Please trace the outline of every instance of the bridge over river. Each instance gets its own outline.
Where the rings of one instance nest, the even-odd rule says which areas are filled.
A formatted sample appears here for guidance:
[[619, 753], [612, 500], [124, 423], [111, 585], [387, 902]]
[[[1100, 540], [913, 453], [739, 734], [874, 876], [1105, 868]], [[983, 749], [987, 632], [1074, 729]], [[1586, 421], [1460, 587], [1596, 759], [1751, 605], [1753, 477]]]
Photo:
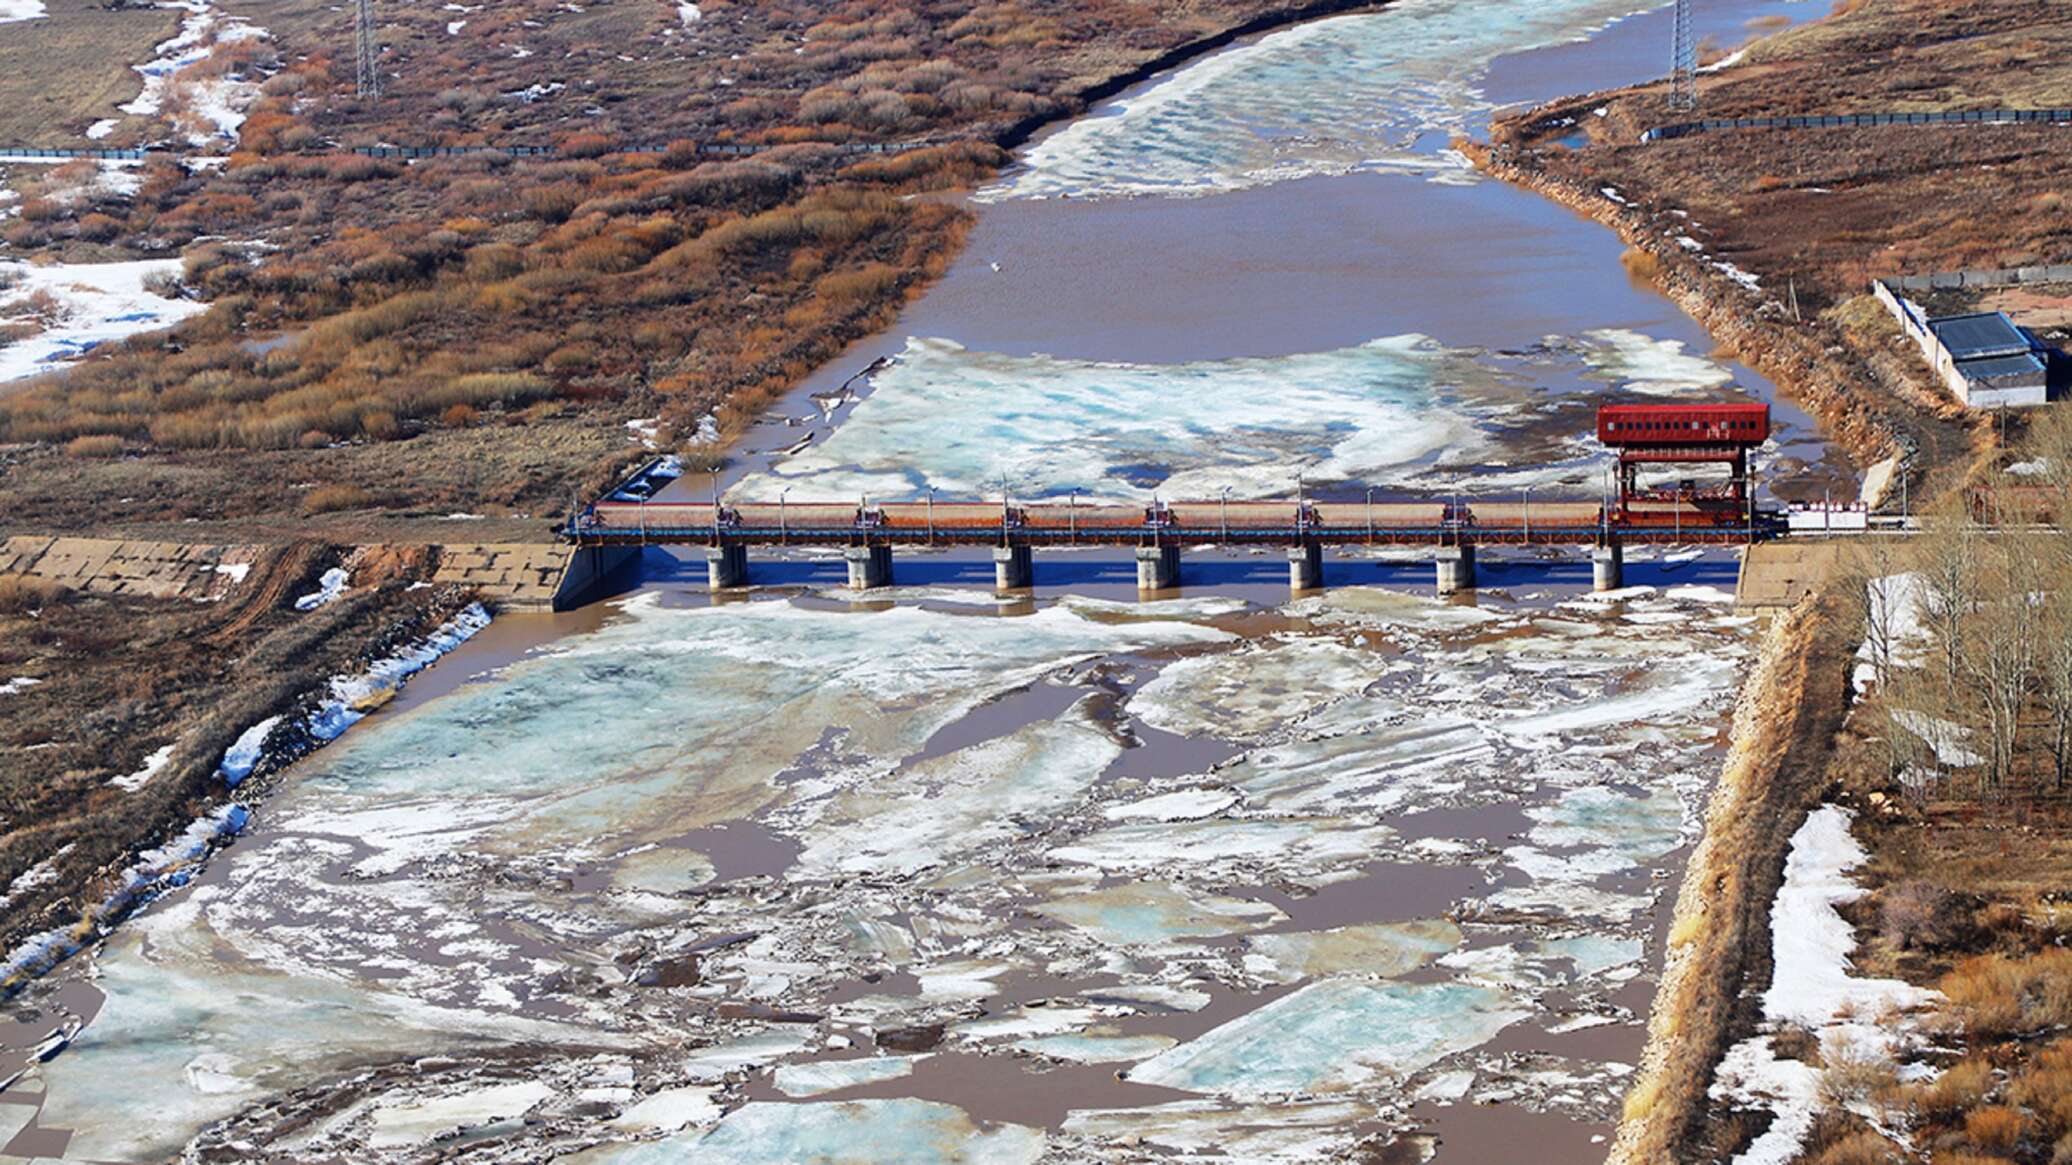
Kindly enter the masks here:
[[[1614, 487], [1602, 501], [1548, 501], [1375, 500], [1376, 489], [1343, 488], [1359, 501], [1275, 500], [1125, 501], [1072, 497], [1029, 502], [927, 499], [887, 503], [816, 500], [728, 503], [716, 488], [710, 503], [649, 501], [674, 474], [655, 478], [649, 470], [575, 516], [561, 533], [577, 547], [705, 546], [714, 591], [746, 586], [750, 547], [843, 546], [853, 590], [890, 585], [894, 547], [992, 547], [999, 590], [1017, 591], [1033, 586], [1033, 556], [1038, 548], [1134, 546], [1140, 591], [1165, 591], [1178, 586], [1182, 548], [1286, 548], [1293, 590], [1321, 587], [1323, 551], [1328, 546], [1427, 546], [1433, 549], [1440, 593], [1474, 588], [1477, 545], [1585, 546], [1593, 555], [1595, 585], [1602, 591], [1621, 586], [1625, 543], [1752, 543], [1784, 532], [1782, 516], [1755, 508], [1749, 456], [1770, 434], [1767, 405], [1706, 405], [1610, 404], [1598, 409], [1599, 442], [1618, 451]], [[1694, 479], [1643, 489], [1637, 478], [1642, 465], [1725, 465], [1727, 479], [1700, 486]]]

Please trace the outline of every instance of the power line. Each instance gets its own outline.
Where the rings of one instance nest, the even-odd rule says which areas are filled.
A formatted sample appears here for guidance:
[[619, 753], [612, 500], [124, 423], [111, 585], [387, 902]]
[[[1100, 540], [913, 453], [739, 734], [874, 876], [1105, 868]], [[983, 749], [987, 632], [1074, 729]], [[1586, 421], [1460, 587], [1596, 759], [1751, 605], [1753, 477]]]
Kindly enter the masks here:
[[1686, 112], [1695, 110], [1698, 104], [1697, 85], [1697, 53], [1692, 16], [1692, 0], [1677, 0], [1674, 16], [1674, 43], [1673, 47], [1671, 109]]
[[356, 0], [356, 31], [357, 94], [362, 98], [379, 97], [381, 90], [381, 80], [378, 65], [379, 50], [375, 38], [372, 0]]

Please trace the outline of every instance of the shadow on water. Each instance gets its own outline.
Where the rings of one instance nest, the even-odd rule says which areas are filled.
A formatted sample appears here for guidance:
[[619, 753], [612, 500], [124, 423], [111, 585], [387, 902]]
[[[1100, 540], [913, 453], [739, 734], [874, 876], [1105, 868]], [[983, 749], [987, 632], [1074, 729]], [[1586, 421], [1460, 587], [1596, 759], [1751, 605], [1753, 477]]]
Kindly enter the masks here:
[[[1287, 599], [1288, 567], [1282, 554], [1208, 551], [1183, 556], [1180, 594], [1215, 594], [1275, 605]], [[1107, 598], [1136, 597], [1136, 563], [1125, 548], [1038, 553], [1034, 562], [1037, 595], [1068, 593]], [[1477, 580], [1485, 590], [1540, 588], [1586, 593], [1592, 586], [1592, 563], [1582, 552], [1515, 558], [1485, 547], [1477, 563]], [[894, 585], [903, 588], [954, 588], [991, 590], [996, 577], [988, 550], [966, 547], [937, 551], [894, 551]], [[1325, 588], [1378, 587], [1427, 594], [1434, 584], [1434, 568], [1427, 557], [1325, 558]], [[1624, 568], [1624, 586], [1711, 586], [1732, 592], [1738, 580], [1738, 558], [1732, 551], [1715, 549], [1694, 560], [1629, 559]], [[847, 566], [840, 558], [766, 552], [750, 559], [751, 584], [758, 588], [825, 589], [847, 585]], [[637, 574], [629, 574], [625, 585], [702, 592], [707, 582], [706, 566], [698, 550], [646, 549]]]

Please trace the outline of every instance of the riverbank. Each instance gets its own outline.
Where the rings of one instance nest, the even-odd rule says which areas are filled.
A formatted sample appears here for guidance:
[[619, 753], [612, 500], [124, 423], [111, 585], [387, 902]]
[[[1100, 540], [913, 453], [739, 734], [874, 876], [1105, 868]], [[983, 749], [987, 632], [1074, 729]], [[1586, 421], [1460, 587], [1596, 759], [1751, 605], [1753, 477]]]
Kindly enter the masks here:
[[1627, 1094], [1610, 1158], [1612, 1165], [1655, 1165], [1685, 1159], [1711, 1132], [1709, 1087], [1734, 1025], [1749, 1023], [1747, 1011], [1770, 975], [1769, 908], [1781, 881], [1789, 840], [1831, 781], [1824, 768], [1831, 741], [1847, 710], [1842, 694], [1855, 644], [1838, 631], [1837, 602], [1832, 592], [1809, 597], [1771, 622], [1736, 704], [1729, 755], [1707, 803], [1703, 837], [1691, 856], [1670, 926], [1665, 967], [1650, 1014], [1648, 1039], [1632, 1089]]

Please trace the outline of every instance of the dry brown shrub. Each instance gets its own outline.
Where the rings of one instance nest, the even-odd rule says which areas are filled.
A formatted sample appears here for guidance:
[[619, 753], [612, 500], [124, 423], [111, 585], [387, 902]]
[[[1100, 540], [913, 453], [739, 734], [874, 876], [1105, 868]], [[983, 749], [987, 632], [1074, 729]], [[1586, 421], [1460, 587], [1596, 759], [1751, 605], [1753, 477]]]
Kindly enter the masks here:
[[105, 242], [113, 239], [121, 233], [122, 225], [120, 221], [108, 215], [100, 213], [89, 213], [81, 218], [77, 225], [77, 231], [80, 238], [96, 242]]
[[1661, 274], [1661, 262], [1655, 254], [1637, 247], [1629, 247], [1621, 254], [1621, 262], [1631, 278], [1650, 283], [1658, 281]]
[[1924, 1120], [1954, 1120], [1983, 1103], [1993, 1086], [1994, 1070], [1988, 1061], [1976, 1057], [1963, 1059], [1950, 1067], [1933, 1081], [1912, 1090], [1910, 1098], [1917, 1115]]
[[1811, 1165], [1896, 1165], [1904, 1159], [1896, 1147], [1884, 1137], [1869, 1131], [1857, 1131], [1829, 1144], [1811, 1159]]
[[1975, 1144], [1986, 1151], [2003, 1154], [2012, 1152], [2020, 1142], [2027, 1122], [2023, 1113], [2018, 1109], [2003, 1105], [1993, 1105], [1974, 1109], [1964, 1115], [1965, 1135]]
[[2072, 1023], [2072, 949], [2053, 948], [2023, 959], [1995, 953], [1967, 959], [1942, 978], [1940, 987], [1969, 1032], [1980, 1037], [2015, 1035]]
[[9, 574], [0, 576], [0, 615], [22, 615], [49, 605], [61, 599], [66, 593], [64, 588], [52, 581], [27, 575]]
[[304, 496], [301, 509], [306, 514], [327, 513], [366, 508], [374, 504], [374, 498], [369, 492], [357, 486], [340, 484], [316, 487]]
[[2048, 1138], [2063, 1138], [2072, 1134], [2072, 1039], [2063, 1038], [2037, 1051], [2010, 1088], [2011, 1099], [2030, 1110]]
[[66, 444], [65, 451], [68, 455], [76, 458], [103, 459], [119, 456], [123, 449], [123, 442], [120, 437], [106, 434], [77, 436]]

